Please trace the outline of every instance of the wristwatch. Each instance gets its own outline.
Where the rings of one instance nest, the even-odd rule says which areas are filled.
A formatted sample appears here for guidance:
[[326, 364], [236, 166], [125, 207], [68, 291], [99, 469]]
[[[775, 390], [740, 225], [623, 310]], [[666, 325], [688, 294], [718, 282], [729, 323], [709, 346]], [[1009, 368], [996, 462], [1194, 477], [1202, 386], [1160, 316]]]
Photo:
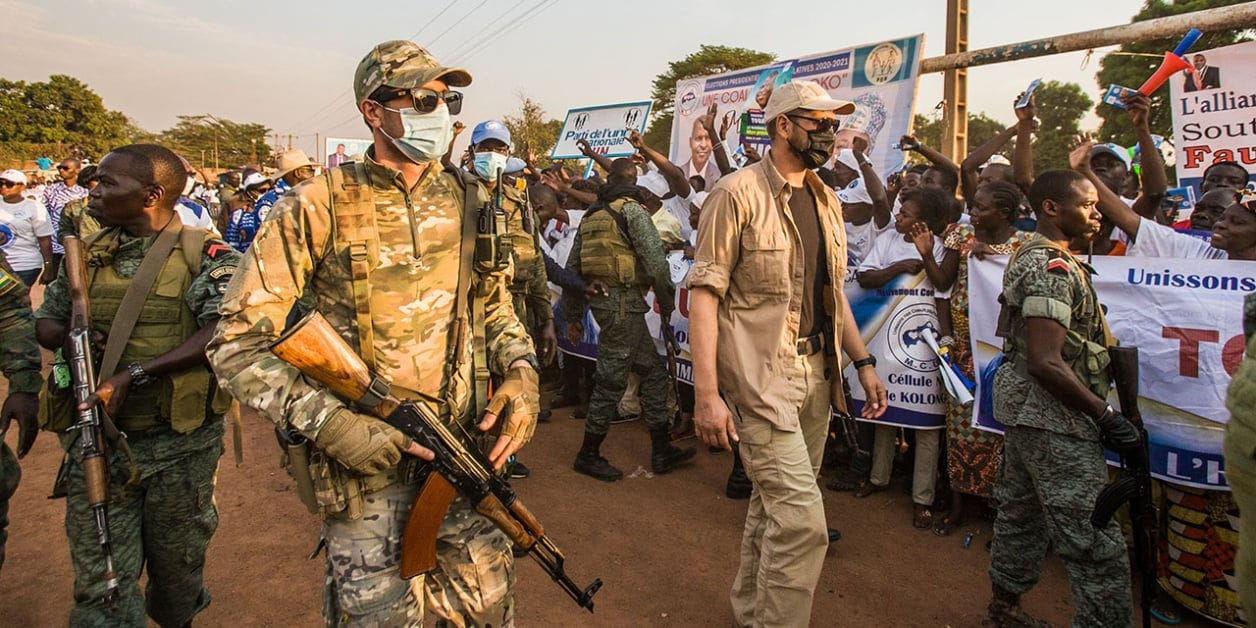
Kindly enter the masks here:
[[131, 385], [137, 387], [141, 387], [151, 383], [152, 378], [138, 362], [133, 362], [126, 368], [132, 380]]
[[877, 363], [876, 357], [870, 354], [865, 358], [853, 361], [853, 364], [857, 370], [861, 369], [867, 366], [875, 367]]

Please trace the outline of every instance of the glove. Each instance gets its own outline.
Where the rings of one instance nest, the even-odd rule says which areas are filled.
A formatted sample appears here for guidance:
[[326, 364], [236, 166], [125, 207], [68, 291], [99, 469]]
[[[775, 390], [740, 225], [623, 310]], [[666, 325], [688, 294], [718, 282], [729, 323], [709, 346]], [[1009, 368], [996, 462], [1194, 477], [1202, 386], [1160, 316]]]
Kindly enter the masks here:
[[1124, 416], [1109, 407], [1101, 417], [1096, 420], [1101, 432], [1101, 441], [1105, 447], [1126, 456], [1137, 456], [1144, 453], [1142, 437], [1138, 429]]
[[[509, 369], [505, 376], [504, 380], [488, 403], [485, 413], [490, 413], [499, 418], [498, 423], [502, 425], [500, 433], [501, 437], [509, 437], [520, 446], [530, 440], [535, 430], [539, 409], [539, 375], [531, 366], [522, 366]], [[508, 406], [510, 414], [502, 424], [501, 416]]]
[[347, 409], [340, 409], [331, 416], [317, 434], [314, 441], [326, 454], [352, 470], [365, 475], [377, 474], [396, 465], [411, 442], [410, 438], [381, 420], [355, 413]]

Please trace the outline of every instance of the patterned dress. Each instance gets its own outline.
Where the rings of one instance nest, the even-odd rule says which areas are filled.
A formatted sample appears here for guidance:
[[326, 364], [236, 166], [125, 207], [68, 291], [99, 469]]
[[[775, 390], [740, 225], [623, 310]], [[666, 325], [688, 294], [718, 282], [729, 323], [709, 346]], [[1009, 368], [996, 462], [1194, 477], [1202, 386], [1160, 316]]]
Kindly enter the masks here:
[[[972, 405], [962, 406], [952, 400], [948, 402], [946, 419], [948, 476], [952, 490], [983, 497], [991, 496], [1002, 458], [1003, 438], [998, 434], [975, 428], [972, 423]], [[968, 259], [977, 240], [974, 228], [970, 225], [953, 225], [944, 236], [944, 248], [957, 251], [959, 256], [958, 277], [952, 288], [950, 300], [951, 315], [955, 345], [951, 351], [952, 360], [970, 380], [975, 380], [968, 315]], [[1017, 230], [1005, 243], [989, 246], [996, 254], [1011, 255], [1031, 233]]]

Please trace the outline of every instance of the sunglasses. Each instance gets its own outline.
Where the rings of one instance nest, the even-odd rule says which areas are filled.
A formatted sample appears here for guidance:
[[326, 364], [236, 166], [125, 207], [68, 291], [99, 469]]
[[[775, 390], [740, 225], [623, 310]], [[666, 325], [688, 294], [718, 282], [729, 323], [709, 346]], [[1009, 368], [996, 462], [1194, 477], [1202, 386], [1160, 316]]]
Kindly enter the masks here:
[[4, 180], [0, 180], [0, 187], [17, 187], [21, 185], [21, 183]]
[[839, 123], [837, 119], [818, 119], [805, 116], [798, 114], [787, 114], [788, 119], [796, 121], [800, 119], [805, 120], [815, 125], [812, 129], [806, 129], [811, 132], [826, 132], [836, 128]]
[[415, 88], [413, 89], [395, 89], [384, 91], [377, 91], [372, 100], [384, 104], [399, 97], [407, 95], [411, 97], [413, 109], [422, 114], [430, 113], [436, 110], [441, 101], [445, 103], [451, 115], [459, 115], [463, 101], [463, 96], [462, 92], [452, 91], [438, 92], [423, 88]]
[[71, 170], [71, 166], [63, 165], [59, 165], [55, 168], [59, 171]]

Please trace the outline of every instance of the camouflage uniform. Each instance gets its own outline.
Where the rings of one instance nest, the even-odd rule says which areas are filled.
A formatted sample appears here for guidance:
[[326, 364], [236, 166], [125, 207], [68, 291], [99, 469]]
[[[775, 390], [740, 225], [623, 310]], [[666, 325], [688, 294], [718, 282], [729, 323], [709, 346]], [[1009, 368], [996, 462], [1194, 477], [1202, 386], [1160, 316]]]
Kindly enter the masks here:
[[[586, 281], [602, 280], [610, 294], [590, 296], [589, 306], [600, 329], [595, 381], [589, 404], [585, 432], [597, 435], [607, 434], [611, 420], [617, 416], [617, 406], [625, 391], [629, 373], [634, 371], [640, 378], [640, 398], [644, 420], [650, 428], [656, 429], [670, 425], [667, 407], [668, 376], [646, 324], [645, 315], [649, 307], [644, 297], [651, 287], [666, 321], [672, 311], [675, 295], [668, 264], [664, 256], [661, 239], [648, 212], [637, 201], [620, 199], [604, 209], [586, 214], [576, 235], [566, 268], [581, 275]], [[609, 212], [621, 212], [627, 228], [627, 241], [621, 243], [625, 251], [617, 255], [621, 270], [617, 276], [590, 267], [588, 240], [591, 232], [601, 222], [602, 231], [617, 229], [616, 224], [609, 216]], [[565, 320], [582, 320], [583, 299], [563, 299]], [[606, 220], [586, 222], [596, 218], [598, 213], [607, 213]], [[615, 238], [615, 234], [599, 235], [598, 239]], [[624, 276], [634, 277], [626, 282]]]
[[[8, 380], [8, 393], [38, 393], [40, 386], [41, 355], [36, 341], [28, 292], [21, 280], [9, 269], [4, 253], [0, 250], [0, 370]], [[8, 517], [8, 502], [16, 490], [21, 476], [21, 471], [16, 457], [7, 444], [0, 442], [0, 568], [4, 562]]]
[[1007, 357], [995, 378], [995, 416], [1007, 426], [1002, 468], [993, 493], [998, 506], [989, 573], [993, 585], [1018, 596], [1036, 585], [1047, 549], [1053, 548], [1064, 564], [1071, 584], [1075, 610], [1073, 626], [1128, 626], [1131, 621], [1130, 575], [1125, 543], [1115, 519], [1102, 529], [1093, 528], [1089, 518], [1099, 493], [1108, 480], [1098, 425], [1091, 419], [1069, 407], [1027, 374], [1026, 318], [1054, 319], [1069, 330], [1064, 356], [1080, 379], [1098, 396], [1106, 398], [1110, 385], [1105, 325], [1099, 303], [1089, 280], [1091, 268], [1062, 249], [1032, 245], [1043, 238], [1036, 236], [1026, 241], [1004, 275], [1003, 299], [1010, 315], [1005, 347]]
[[[514, 277], [509, 289], [517, 316], [529, 329], [539, 329], [554, 318], [547, 276], [537, 228], [537, 219], [524, 193], [512, 186], [505, 186], [503, 190], [503, 204], [506, 214], [506, 223], [512, 247], [512, 260], [514, 264]], [[530, 218], [526, 226], [523, 218], [526, 211]]]
[[[223, 319], [209, 348], [210, 360], [234, 395], [279, 425], [293, 427], [312, 441], [330, 416], [347, 405], [269, 352], [268, 346], [279, 336], [290, 308], [307, 289], [315, 307], [365, 359], [401, 399], [422, 393], [446, 400], [451, 416], [471, 425], [472, 347], [470, 328], [460, 340], [453, 337], [464, 215], [464, 191], [459, 176], [432, 162], [421, 180], [409, 191], [402, 174], [375, 161], [372, 147], [361, 164], [348, 164], [299, 185], [276, 203], [249, 250], [222, 306]], [[424, 610], [423, 590], [430, 609], [455, 624], [509, 624], [512, 614], [513, 565], [507, 537], [457, 499], [445, 519], [437, 551], [441, 569], [409, 584], [399, 577], [399, 539], [418, 488], [396, 467], [374, 476], [361, 476], [332, 461], [325, 469], [336, 478], [320, 495], [329, 566], [324, 615], [329, 624], [397, 625], [416, 622]], [[473, 293], [485, 301], [488, 365], [495, 374], [504, 374], [511, 363], [535, 353], [526, 330], [515, 315], [510, 293], [511, 269], [508, 263], [489, 273], [473, 273]], [[369, 241], [369, 323], [374, 341], [362, 346], [349, 250], [355, 241]], [[335, 177], [366, 177], [358, 184], [369, 186], [372, 207], [330, 206]], [[363, 496], [351, 509], [336, 494], [346, 490]], [[489, 199], [477, 185], [476, 206]], [[472, 574], [477, 584], [468, 587], [462, 580]], [[466, 349], [458, 356], [454, 339]]]
[[1244, 331], [1248, 341], [1245, 357], [1233, 378], [1228, 391], [1227, 405], [1232, 415], [1227, 425], [1224, 450], [1226, 477], [1240, 512], [1240, 536], [1235, 564], [1240, 604], [1250, 619], [1256, 608], [1256, 293], [1246, 296], [1244, 312]]
[[[44, 404], [61, 404], [68, 412], [43, 416], [45, 429], [58, 432], [73, 461], [67, 468], [66, 528], [75, 575], [74, 592], [76, 602], [69, 621], [74, 626], [144, 626], [145, 610], [161, 626], [183, 626], [208, 605], [211, 598], [203, 583], [204, 554], [219, 520], [212, 497], [218, 460], [223, 450], [223, 414], [229, 401], [220, 393], [208, 367], [198, 366], [177, 374], [158, 377], [145, 386], [132, 386], [114, 421], [127, 436], [132, 459], [110, 447], [108, 462], [110, 473], [108, 517], [115, 568], [120, 582], [119, 599], [112, 604], [104, 602], [103, 565], [92, 516], [86, 500], [83, 470], [77, 459], [76, 433], [64, 433], [69, 418], [70, 391], [52, 390]], [[222, 296], [240, 258], [223, 241], [185, 226], [184, 234], [202, 234], [189, 240], [181, 239], [154, 283], [122, 356], [119, 371], [151, 354], [160, 355], [180, 345], [197, 329], [214, 322]], [[85, 245], [93, 328], [107, 334], [126, 287], [150, 249], [156, 237], [131, 237], [117, 227], [101, 230]], [[49, 287], [35, 318], [67, 322], [72, 312], [65, 268]], [[139, 593], [140, 570], [147, 569], [146, 594]], [[201, 250], [184, 253], [185, 242], [197, 242]], [[139, 475], [130, 483], [132, 461]], [[190, 265], [199, 256], [199, 271]]]
[[87, 213], [88, 198], [82, 198], [67, 203], [63, 210], [54, 235], [55, 241], [62, 243], [67, 235], [85, 238], [100, 230], [101, 226], [98, 221]]

